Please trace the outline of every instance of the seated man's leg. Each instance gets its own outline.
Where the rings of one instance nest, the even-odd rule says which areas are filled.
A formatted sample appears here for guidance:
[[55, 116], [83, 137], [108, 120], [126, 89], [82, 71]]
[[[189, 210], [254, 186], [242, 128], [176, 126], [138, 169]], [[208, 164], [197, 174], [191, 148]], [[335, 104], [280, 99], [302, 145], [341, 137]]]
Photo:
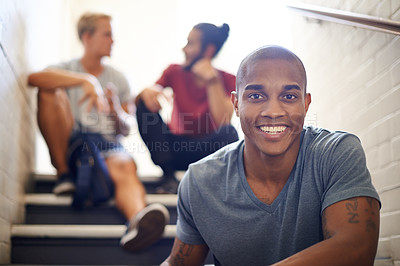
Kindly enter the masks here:
[[145, 193], [145, 188], [137, 176], [136, 165], [133, 160], [128, 154], [122, 153], [114, 153], [106, 158], [106, 163], [111, 177], [114, 183], [115, 189], [115, 198], [116, 204], [129, 222], [127, 232], [121, 239], [121, 245], [125, 248], [134, 251], [144, 249], [158, 240], [162, 236], [165, 226], [169, 221], [169, 214], [167, 209], [163, 206], [159, 204], [153, 204], [146, 206]]
[[[190, 136], [180, 135], [170, 135], [169, 146], [173, 159], [170, 163], [170, 167], [175, 170], [186, 170], [190, 164], [199, 160], [214, 152], [230, 143], [238, 140], [238, 133], [232, 125], [226, 125], [211, 134], [198, 138], [194, 138]], [[160, 187], [156, 188], [156, 192], [160, 194], [164, 194], [177, 193], [177, 189], [180, 182], [172, 175], [166, 177]]]
[[133, 160], [128, 154], [122, 153], [113, 153], [112, 155], [107, 157], [106, 160], [107, 167], [115, 187], [115, 197], [116, 205], [128, 220], [129, 220], [134, 216], [142, 209], [146, 206], [145, 197], [145, 188], [137, 176], [136, 172], [137, 170], [136, 165]]
[[141, 99], [137, 104], [137, 118], [138, 128], [142, 138], [148, 149], [151, 155], [152, 160], [155, 164], [160, 166], [164, 172], [165, 175], [171, 175], [176, 170], [172, 168], [174, 158], [171, 145], [171, 138], [172, 134], [167, 126], [162, 119], [159, 113], [154, 113], [147, 109], [147, 108]]
[[59, 181], [53, 190], [55, 194], [72, 193], [74, 189], [73, 181], [69, 173], [66, 158], [69, 138], [73, 129], [74, 121], [68, 98], [64, 89], [58, 89], [54, 91], [45, 91], [39, 90], [38, 95], [38, 113], [37, 115], [39, 128], [47, 144], [49, 151], [52, 164], [56, 168]]
[[231, 125], [225, 125], [214, 132], [208, 135], [204, 136], [200, 138], [192, 138], [189, 136], [176, 136], [174, 142], [174, 156], [176, 159], [174, 162], [174, 168], [178, 170], [186, 170], [189, 164], [197, 161], [211, 154], [230, 143], [234, 142], [238, 140], [238, 135], [236, 129]]

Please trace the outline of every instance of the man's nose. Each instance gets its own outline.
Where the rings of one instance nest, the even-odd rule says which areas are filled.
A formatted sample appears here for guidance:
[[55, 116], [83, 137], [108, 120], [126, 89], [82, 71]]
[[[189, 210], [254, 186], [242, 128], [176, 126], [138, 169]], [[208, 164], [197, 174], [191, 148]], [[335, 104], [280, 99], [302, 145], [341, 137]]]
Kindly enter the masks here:
[[270, 99], [264, 103], [262, 107], [262, 111], [261, 114], [263, 117], [267, 117], [273, 119], [284, 116], [285, 112], [283, 107], [281, 103], [278, 99]]

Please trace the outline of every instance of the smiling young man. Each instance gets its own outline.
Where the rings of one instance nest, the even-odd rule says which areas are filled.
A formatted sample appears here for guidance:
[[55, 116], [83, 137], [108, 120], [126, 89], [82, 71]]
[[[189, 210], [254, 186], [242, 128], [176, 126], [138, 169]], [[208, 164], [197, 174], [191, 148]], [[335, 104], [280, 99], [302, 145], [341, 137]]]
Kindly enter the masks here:
[[245, 140], [234, 143], [191, 165], [181, 182], [179, 190], [177, 235], [170, 255], [162, 265], [202, 265], [209, 250], [213, 254], [216, 265], [373, 265], [379, 234], [379, 197], [372, 184], [366, 164], [364, 152], [357, 137], [349, 133], [302, 126], [311, 100], [311, 95], [306, 92], [306, 74], [303, 64], [297, 56], [287, 49], [277, 46], [265, 46], [254, 51], [243, 60], [237, 73], [236, 92], [231, 95], [236, 115], [240, 118]]

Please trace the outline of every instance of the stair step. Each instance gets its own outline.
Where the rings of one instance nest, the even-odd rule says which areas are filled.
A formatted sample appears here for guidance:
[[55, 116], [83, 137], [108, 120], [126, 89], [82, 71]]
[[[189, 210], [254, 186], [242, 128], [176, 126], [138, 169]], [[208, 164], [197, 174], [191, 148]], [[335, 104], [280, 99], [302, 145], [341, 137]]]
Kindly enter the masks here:
[[[53, 194], [25, 194], [25, 201], [26, 210], [25, 223], [28, 224], [79, 224], [120, 225], [125, 224], [126, 220], [124, 216], [119, 212], [115, 205], [115, 201], [111, 200], [104, 204], [98, 206], [85, 208], [84, 210], [77, 210], [71, 207], [72, 197], [68, 196], [56, 196]], [[167, 207], [170, 213], [170, 224], [176, 224], [177, 216], [176, 205], [177, 199], [177, 195], [147, 195], [146, 198], [149, 203], [160, 203]]]
[[[54, 225], [42, 224], [38, 225], [14, 224], [11, 228], [11, 237], [14, 238], [18, 237], [31, 238], [72, 238], [109, 239], [119, 239], [124, 233], [126, 229], [126, 225]], [[163, 238], [174, 238], [176, 230], [176, 225], [167, 225], [164, 232]]]
[[[138, 252], [130, 252], [125, 250], [119, 246], [120, 238], [125, 231], [126, 227], [122, 225], [12, 225], [11, 230], [11, 239], [12, 243], [11, 264], [50, 265], [159, 265], [169, 254], [171, 250], [176, 232], [176, 225], [167, 225], [163, 237], [157, 242], [145, 250]], [[206, 264], [213, 265], [213, 258], [210, 253], [206, 260]]]
[[[33, 185], [29, 193], [25, 195], [24, 200], [26, 211], [26, 220], [24, 225], [12, 225], [11, 232], [11, 264], [40, 265], [159, 265], [169, 255], [175, 237], [177, 213], [176, 214], [177, 195], [163, 195], [151, 194], [160, 179], [159, 177], [146, 177], [141, 179], [147, 190], [146, 200], [149, 204], [154, 203], [161, 203], [169, 209], [171, 218], [170, 223], [166, 228], [162, 239], [145, 250], [138, 252], [129, 252], [119, 246], [120, 238], [126, 230], [125, 219], [116, 207], [114, 199], [97, 206], [90, 206], [81, 211], [71, 207], [72, 196], [56, 196], [51, 192], [56, 180], [56, 176], [51, 174], [32, 174]], [[214, 263], [210, 254], [207, 260], [208, 265]], [[184, 171], [178, 178], [183, 176]]]
[[12, 248], [11, 261], [14, 264], [37, 264], [44, 265], [48, 264], [57, 265], [119, 265], [123, 264], [130, 265], [158, 265], [168, 256], [172, 246], [176, 228], [174, 225], [167, 225], [163, 238], [147, 249], [139, 252], [130, 252], [123, 249], [119, 246], [119, 240], [125, 231], [126, 227], [122, 225], [13, 225], [11, 229]]
[[[41, 205], [64, 206], [70, 206], [72, 202], [72, 196], [57, 196], [50, 193], [46, 193], [34, 194], [28, 193], [30, 194], [26, 194], [24, 198], [25, 204], [34, 205]], [[146, 194], [146, 200], [149, 204], [152, 203], [160, 203], [165, 206], [176, 207], [177, 203], [177, 194]], [[115, 205], [114, 200], [111, 200], [106, 204]]]
[[[33, 184], [32, 188], [30, 188], [28, 192], [33, 193], [52, 193], [52, 190], [55, 184], [57, 179], [56, 175], [50, 174], [32, 174]], [[156, 188], [158, 184], [161, 179], [161, 177], [151, 176], [145, 176], [147, 177], [142, 177], [141, 180], [146, 189], [147, 193], [154, 193]], [[179, 175], [182, 176], [182, 174]]]

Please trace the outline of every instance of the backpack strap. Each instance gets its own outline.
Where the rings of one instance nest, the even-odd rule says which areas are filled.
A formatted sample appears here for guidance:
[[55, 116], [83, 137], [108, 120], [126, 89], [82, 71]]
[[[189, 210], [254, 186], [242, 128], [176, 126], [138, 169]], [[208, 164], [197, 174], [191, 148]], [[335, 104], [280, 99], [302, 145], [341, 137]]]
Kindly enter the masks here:
[[72, 204], [73, 208], [82, 209], [89, 195], [92, 176], [92, 170], [94, 163], [93, 157], [88, 153], [82, 152], [76, 162], [76, 177], [75, 186], [76, 184], [75, 192]]

